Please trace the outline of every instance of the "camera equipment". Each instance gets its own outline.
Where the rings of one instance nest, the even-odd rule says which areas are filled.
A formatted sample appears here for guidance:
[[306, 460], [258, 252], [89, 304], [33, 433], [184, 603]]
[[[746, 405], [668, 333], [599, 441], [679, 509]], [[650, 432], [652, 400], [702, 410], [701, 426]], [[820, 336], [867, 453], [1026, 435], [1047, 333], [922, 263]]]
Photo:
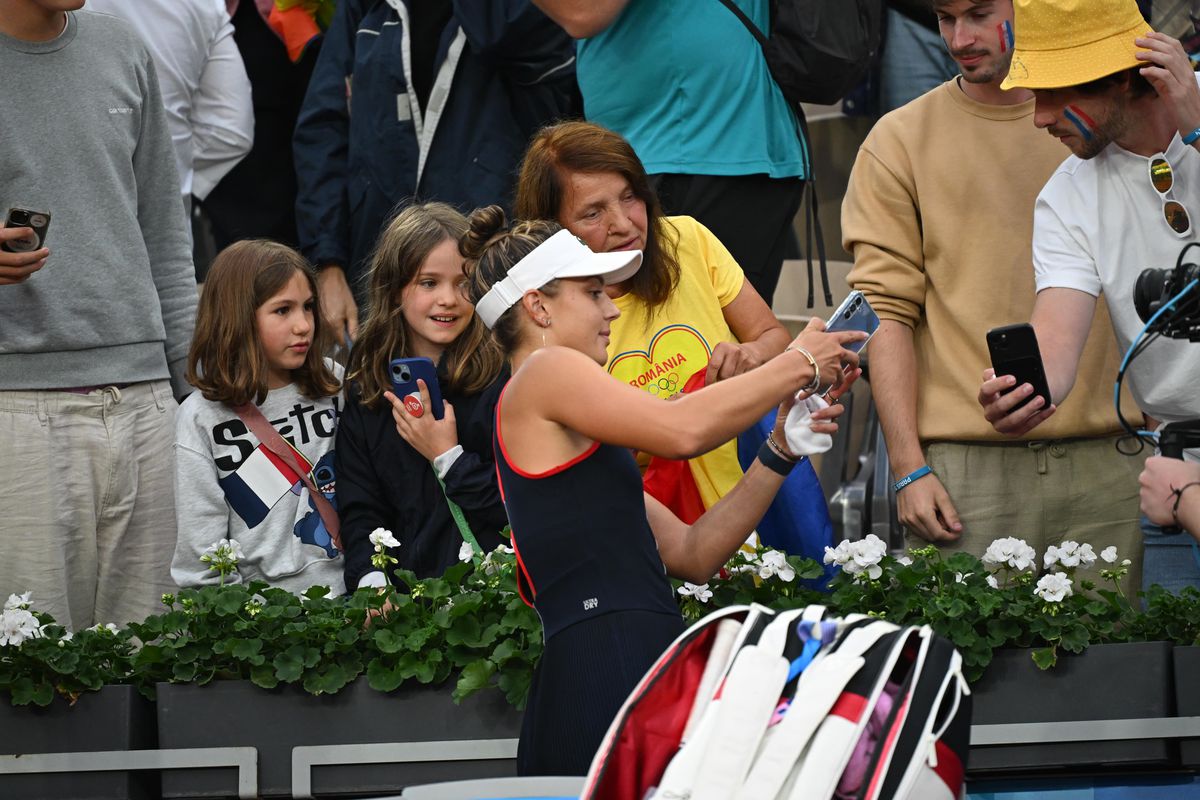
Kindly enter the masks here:
[[[1121, 414], [1120, 403], [1120, 388], [1129, 364], [1160, 336], [1200, 343], [1200, 265], [1183, 262], [1190, 248], [1200, 247], [1200, 243], [1190, 242], [1181, 251], [1174, 269], [1145, 269], [1135, 281], [1133, 301], [1138, 314], [1146, 324], [1126, 355], [1117, 377], [1114, 399], [1121, 424], [1139, 440], [1156, 438], [1150, 434], [1134, 431]], [[1200, 419], [1191, 419], [1164, 425], [1157, 433], [1158, 449], [1163, 456], [1182, 459], [1184, 449], [1200, 447]], [[1179, 528], [1163, 528], [1164, 533], [1181, 533]]]
[[[1190, 243], [1184, 250], [1174, 270], [1160, 269], [1146, 269], [1139, 275], [1134, 288], [1134, 304], [1141, 321], [1148, 323], [1161, 311], [1165, 311], [1164, 317], [1147, 328], [1147, 332], [1195, 342], [1200, 341], [1200, 291], [1190, 291], [1183, 297], [1185, 288], [1194, 282], [1200, 281], [1200, 265], [1183, 262], [1184, 253], [1196, 243]], [[1168, 307], [1177, 296], [1177, 301], [1172, 309]]]

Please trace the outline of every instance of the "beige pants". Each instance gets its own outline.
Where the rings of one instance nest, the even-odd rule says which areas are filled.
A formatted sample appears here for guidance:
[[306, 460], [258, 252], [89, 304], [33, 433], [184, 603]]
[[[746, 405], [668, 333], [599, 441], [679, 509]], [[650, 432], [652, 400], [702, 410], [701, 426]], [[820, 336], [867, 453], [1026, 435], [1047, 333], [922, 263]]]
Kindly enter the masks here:
[[[1132, 563], [1122, 590], [1140, 589], [1143, 548], [1140, 520], [1138, 479], [1146, 454], [1134, 458], [1118, 453], [1111, 438], [1009, 443], [931, 443], [925, 449], [926, 460], [946, 488], [964, 526], [960, 540], [942, 547], [948, 551], [964, 551], [980, 557], [994, 539], [1011, 536], [1023, 539], [1037, 551], [1039, 573], [1046, 548], [1068, 539], [1091, 544], [1097, 554], [1110, 545], [1115, 546], [1121, 559], [1128, 558]], [[1079, 572], [1077, 577], [1093, 581], [1099, 588], [1113, 588], [1101, 582], [1098, 571], [1107, 565], [1099, 562], [1090, 570]], [[909, 547], [923, 547], [927, 542], [909, 533], [906, 538]]]
[[168, 572], [176, 541], [174, 497], [174, 423], [177, 406], [166, 380], [96, 390], [84, 395], [60, 391], [0, 391], [0, 451], [4, 458], [4, 490], [0, 494], [0, 597], [31, 590], [33, 609], [50, 612], [58, 622], [76, 630], [98, 623], [126, 624], [162, 610], [161, 593], [176, 590]]

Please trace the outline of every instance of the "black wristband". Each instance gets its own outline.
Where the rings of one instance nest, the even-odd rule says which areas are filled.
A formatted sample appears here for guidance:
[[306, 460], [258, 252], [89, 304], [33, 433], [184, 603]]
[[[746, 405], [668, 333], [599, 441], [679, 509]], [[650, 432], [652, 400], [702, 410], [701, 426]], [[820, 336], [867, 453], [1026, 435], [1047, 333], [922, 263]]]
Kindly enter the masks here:
[[788, 476], [797, 462], [787, 460], [781, 456], [772, 449], [767, 441], [764, 441], [759, 450], [756, 458], [766, 467], [776, 473], [784, 477]]

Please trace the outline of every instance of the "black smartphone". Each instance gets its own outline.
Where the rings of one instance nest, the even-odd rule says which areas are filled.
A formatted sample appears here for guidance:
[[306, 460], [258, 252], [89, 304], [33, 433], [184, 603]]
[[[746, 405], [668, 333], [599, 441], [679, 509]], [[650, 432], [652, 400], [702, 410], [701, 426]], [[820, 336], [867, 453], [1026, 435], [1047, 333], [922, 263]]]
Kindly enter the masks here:
[[1014, 389], [1026, 383], [1032, 384], [1033, 392], [1021, 405], [1040, 395], [1045, 399], [1044, 409], [1051, 404], [1051, 396], [1040, 353], [1035, 331], [1028, 322], [990, 329], [986, 335], [993, 368], [996, 376], [1012, 375], [1017, 379]]
[[50, 220], [50, 213], [15, 207], [8, 210], [4, 228], [32, 228], [33, 235], [0, 243], [0, 250], [16, 253], [32, 252], [40, 249], [44, 246], [48, 227]]
[[434, 419], [443, 419], [444, 408], [435, 366], [431, 359], [422, 357], [394, 359], [389, 363], [389, 374], [394, 394], [408, 405], [410, 397], [419, 399], [419, 390], [416, 382], [419, 378], [424, 381], [429, 395]]

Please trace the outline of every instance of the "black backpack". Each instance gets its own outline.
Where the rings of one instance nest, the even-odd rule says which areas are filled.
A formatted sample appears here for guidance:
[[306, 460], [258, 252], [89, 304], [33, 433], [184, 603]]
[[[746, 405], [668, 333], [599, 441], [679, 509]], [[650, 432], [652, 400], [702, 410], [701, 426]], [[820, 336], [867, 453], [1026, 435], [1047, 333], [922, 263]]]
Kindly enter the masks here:
[[769, 0], [769, 34], [764, 34], [732, 0], [720, 0], [742, 23], [760, 44], [772, 77], [796, 112], [806, 151], [807, 197], [807, 255], [809, 278], [808, 307], [814, 306], [812, 260], [814, 226], [826, 304], [833, 305], [828, 285], [823, 238], [818, 217], [808, 128], [800, 103], [827, 104], [837, 103], [860, 83], [875, 60], [882, 40], [885, 10], [884, 0]]
[[884, 0], [771, 0], [769, 31], [765, 36], [732, 0], [719, 0], [741, 21], [762, 47], [770, 73], [790, 103], [796, 106], [803, 102], [829, 105], [839, 101], [862, 81], [875, 58], [883, 37]]

